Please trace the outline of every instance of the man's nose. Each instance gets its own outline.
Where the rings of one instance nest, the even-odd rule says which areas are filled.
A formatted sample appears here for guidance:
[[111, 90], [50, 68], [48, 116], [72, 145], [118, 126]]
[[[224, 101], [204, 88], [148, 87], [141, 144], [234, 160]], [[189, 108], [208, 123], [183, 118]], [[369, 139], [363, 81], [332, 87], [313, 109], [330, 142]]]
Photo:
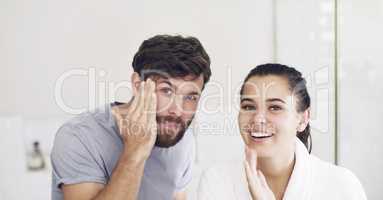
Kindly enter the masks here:
[[170, 115], [173, 115], [178, 117], [182, 115], [183, 109], [183, 100], [181, 95], [176, 95], [172, 100], [171, 105], [170, 103], [168, 111]]

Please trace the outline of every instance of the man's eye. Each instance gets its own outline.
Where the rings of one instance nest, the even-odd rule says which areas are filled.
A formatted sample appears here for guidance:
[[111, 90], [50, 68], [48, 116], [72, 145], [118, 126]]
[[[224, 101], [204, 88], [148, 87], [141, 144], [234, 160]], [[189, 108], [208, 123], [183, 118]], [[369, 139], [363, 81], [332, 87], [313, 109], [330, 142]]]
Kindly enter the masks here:
[[160, 92], [166, 95], [166, 96], [170, 96], [174, 93], [173, 92], [170, 88], [163, 88], [159, 90], [161, 91]]
[[271, 106], [268, 108], [272, 111], [277, 111], [282, 110], [282, 107], [275, 105]]
[[242, 109], [248, 111], [257, 109], [254, 107], [256, 106], [249, 105], [245, 105], [241, 106]]

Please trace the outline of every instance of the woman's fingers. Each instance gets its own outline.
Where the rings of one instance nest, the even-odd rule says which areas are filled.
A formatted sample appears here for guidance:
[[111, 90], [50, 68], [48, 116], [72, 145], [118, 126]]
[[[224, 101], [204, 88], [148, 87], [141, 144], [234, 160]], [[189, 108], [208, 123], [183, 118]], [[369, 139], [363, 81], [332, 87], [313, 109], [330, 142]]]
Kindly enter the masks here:
[[273, 192], [271, 190], [268, 185], [265, 177], [261, 171], [257, 169], [257, 153], [255, 149], [251, 149], [247, 147], [245, 149], [246, 159], [245, 163], [244, 161], [246, 174], [249, 190], [253, 200], [257, 200], [264, 199], [271, 200], [275, 199]]
[[255, 171], [255, 174], [250, 167], [249, 163], [246, 160], [244, 163], [245, 166], [246, 176], [248, 184], [249, 191], [253, 200], [261, 199], [262, 194], [263, 196], [261, 185], [258, 177]]
[[250, 167], [248, 162], [246, 161], [244, 161], [244, 165], [246, 174], [247, 181], [249, 185], [252, 189], [255, 186], [254, 175]]
[[246, 159], [249, 164], [250, 168], [253, 172], [255, 174], [256, 174], [257, 168], [257, 153], [255, 149], [251, 149], [246, 146], [245, 151]]
[[259, 170], [257, 170], [258, 175], [261, 185], [266, 188], [269, 189], [269, 187], [265, 177], [263, 173]]

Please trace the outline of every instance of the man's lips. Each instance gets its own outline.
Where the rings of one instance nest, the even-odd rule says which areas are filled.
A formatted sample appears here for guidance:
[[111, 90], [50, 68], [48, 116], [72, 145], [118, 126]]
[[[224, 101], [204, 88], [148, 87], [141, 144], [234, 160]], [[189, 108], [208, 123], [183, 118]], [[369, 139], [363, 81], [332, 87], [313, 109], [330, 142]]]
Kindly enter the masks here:
[[180, 123], [172, 121], [164, 121], [159, 123], [160, 128], [165, 129], [165, 130], [168, 129], [178, 129], [181, 125]]

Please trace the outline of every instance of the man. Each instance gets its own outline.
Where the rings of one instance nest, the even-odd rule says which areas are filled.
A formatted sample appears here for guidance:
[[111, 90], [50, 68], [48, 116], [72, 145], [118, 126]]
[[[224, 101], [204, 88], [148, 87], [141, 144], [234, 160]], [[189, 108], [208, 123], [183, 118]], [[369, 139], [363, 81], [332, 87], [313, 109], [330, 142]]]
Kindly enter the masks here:
[[132, 62], [134, 73], [130, 76], [133, 90], [133, 98], [127, 103], [113, 103], [89, 113], [82, 114], [63, 125], [57, 132], [51, 156], [53, 171], [52, 200], [98, 200], [102, 199], [119, 200], [157, 200], [186, 199], [185, 188], [192, 178], [191, 169], [194, 158], [194, 143], [192, 134], [187, 131], [196, 111], [201, 93], [211, 74], [209, 57], [198, 39], [190, 37], [159, 35], [143, 41]]

